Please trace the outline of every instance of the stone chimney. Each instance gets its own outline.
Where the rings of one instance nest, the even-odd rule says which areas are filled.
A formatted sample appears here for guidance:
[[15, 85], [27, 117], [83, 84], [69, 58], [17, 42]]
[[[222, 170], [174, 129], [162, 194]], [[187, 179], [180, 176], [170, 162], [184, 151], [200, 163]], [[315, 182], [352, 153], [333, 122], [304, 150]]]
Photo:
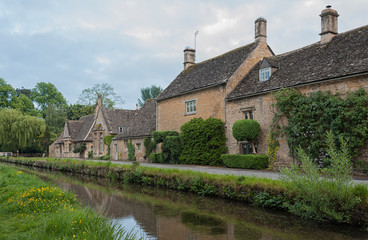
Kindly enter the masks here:
[[321, 41], [320, 39], [321, 44], [328, 43], [338, 32], [338, 16], [339, 16], [336, 10], [332, 9], [330, 5], [328, 5], [321, 13], [320, 18], [321, 16], [321, 31], [320, 36], [321, 34]]
[[262, 42], [266, 43], [267, 41], [267, 20], [261, 17], [255, 21], [255, 42]]
[[101, 94], [98, 94], [98, 98], [97, 103], [95, 106], [95, 111], [94, 116], [96, 119], [99, 110], [102, 108], [102, 98]]
[[188, 69], [191, 66], [195, 64], [195, 50], [189, 47], [186, 47], [184, 50], [184, 70]]

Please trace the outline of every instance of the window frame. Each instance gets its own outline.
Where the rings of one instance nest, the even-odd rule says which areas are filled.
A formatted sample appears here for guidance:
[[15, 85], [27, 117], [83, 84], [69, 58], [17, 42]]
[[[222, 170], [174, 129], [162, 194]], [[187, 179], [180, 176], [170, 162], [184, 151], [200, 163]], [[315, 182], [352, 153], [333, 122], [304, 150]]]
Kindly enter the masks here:
[[260, 81], [267, 81], [271, 76], [271, 67], [264, 67], [266, 68], [261, 68], [259, 71], [259, 77]]
[[[197, 107], [196, 104], [197, 99], [192, 99], [190, 100], [186, 100], [185, 103], [185, 115], [192, 115], [196, 114]], [[194, 103], [192, 106], [189, 106], [187, 105], [191, 104]], [[189, 109], [190, 111], [188, 111], [188, 107], [189, 107]], [[191, 107], [193, 109], [190, 109]]]
[[136, 143], [136, 145], [137, 151], [141, 151], [142, 149], [142, 144], [140, 143]]

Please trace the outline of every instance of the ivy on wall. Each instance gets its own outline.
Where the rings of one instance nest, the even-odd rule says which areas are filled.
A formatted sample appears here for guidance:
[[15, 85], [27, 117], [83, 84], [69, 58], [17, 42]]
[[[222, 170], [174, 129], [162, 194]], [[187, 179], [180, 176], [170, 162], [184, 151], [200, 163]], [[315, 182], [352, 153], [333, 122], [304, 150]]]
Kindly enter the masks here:
[[[271, 126], [271, 132], [276, 136], [286, 135], [290, 151], [291, 156], [295, 156], [296, 151], [299, 146], [317, 162], [323, 164], [328, 156], [325, 150], [326, 148], [324, 139], [326, 131], [331, 131], [335, 137], [336, 144], [338, 144], [338, 139], [341, 137], [348, 139], [348, 146], [349, 152], [352, 157], [356, 157], [361, 149], [368, 140], [368, 95], [364, 89], [360, 89], [352, 93], [348, 94], [346, 98], [326, 92], [314, 92], [307, 96], [302, 94], [294, 89], [285, 89], [275, 93], [276, 102], [275, 106], [278, 108], [279, 112], [274, 114], [274, 120]], [[280, 120], [284, 115], [289, 123], [285, 126], [281, 126]]]

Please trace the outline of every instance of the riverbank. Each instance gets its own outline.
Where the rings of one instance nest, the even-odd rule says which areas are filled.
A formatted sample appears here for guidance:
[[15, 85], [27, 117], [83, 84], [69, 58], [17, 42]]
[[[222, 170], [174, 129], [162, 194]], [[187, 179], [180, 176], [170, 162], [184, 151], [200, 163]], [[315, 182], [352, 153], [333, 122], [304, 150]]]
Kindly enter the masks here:
[[[180, 171], [176, 169], [162, 169], [139, 166], [133, 164], [132, 166], [126, 165], [116, 164], [109, 162], [90, 162], [78, 160], [54, 159], [13, 159], [1, 158], [2, 161], [7, 161], [12, 163], [63, 171], [97, 176], [114, 179], [128, 183], [138, 183], [144, 185], [153, 185], [183, 191], [193, 192], [199, 195], [227, 198], [253, 204], [267, 208], [275, 208], [285, 210], [288, 204], [297, 205], [298, 201], [295, 196], [295, 194], [287, 189], [285, 183], [279, 180], [273, 180], [253, 177], [220, 175], [210, 174], [191, 171]], [[349, 209], [345, 214], [349, 215], [348, 222], [350, 224], [366, 225], [368, 222], [368, 213], [367, 192], [361, 191], [361, 187], [354, 187], [353, 197], [357, 199], [357, 203], [353, 209]]]
[[131, 239], [132, 234], [126, 233], [123, 229], [115, 227], [111, 222], [95, 213], [91, 210], [83, 208], [77, 201], [73, 193], [68, 193], [44, 181], [37, 177], [15, 169], [1, 163], [0, 168], [0, 203], [1, 207], [0, 212], [0, 239], [104, 239]]

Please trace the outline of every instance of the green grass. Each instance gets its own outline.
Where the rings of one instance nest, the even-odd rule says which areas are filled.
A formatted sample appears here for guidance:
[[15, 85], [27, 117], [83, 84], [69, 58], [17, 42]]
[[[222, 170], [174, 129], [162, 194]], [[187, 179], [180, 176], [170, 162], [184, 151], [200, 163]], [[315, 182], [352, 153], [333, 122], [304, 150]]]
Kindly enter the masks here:
[[89, 209], [82, 208], [76, 199], [74, 194], [66, 192], [43, 181], [39, 178], [14, 169], [8, 166], [0, 165], [0, 239], [95, 239], [135, 239], [135, 234], [126, 232], [121, 228], [115, 226], [105, 218], [95, 213]]

